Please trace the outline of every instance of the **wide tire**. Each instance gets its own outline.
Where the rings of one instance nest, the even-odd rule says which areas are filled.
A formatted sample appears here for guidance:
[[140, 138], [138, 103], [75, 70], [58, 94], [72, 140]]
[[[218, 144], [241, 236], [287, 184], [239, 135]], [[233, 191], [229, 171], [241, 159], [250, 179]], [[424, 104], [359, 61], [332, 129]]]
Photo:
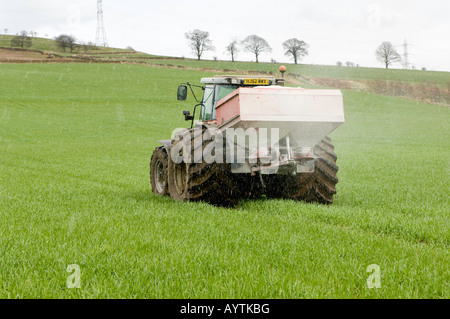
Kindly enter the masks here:
[[315, 161], [315, 169], [314, 173], [304, 173], [291, 176], [282, 176], [278, 175], [270, 176], [268, 186], [266, 189], [266, 196], [270, 198], [285, 198], [312, 203], [317, 203], [329, 205], [333, 203], [336, 192], [336, 185], [338, 182], [337, 174], [339, 169], [336, 164], [337, 156], [334, 152], [334, 146], [328, 136], [315, 147], [314, 152], [319, 157]]
[[[231, 172], [231, 164], [214, 163], [210, 164], [203, 159], [201, 163], [186, 163], [183, 161], [178, 164], [174, 162], [172, 156], [169, 156], [169, 191], [172, 198], [178, 201], [182, 201], [205, 202], [213, 205], [227, 207], [233, 207], [238, 203], [242, 196], [239, 186], [238, 181]], [[196, 148], [201, 147], [203, 152], [212, 141], [206, 141], [199, 145], [195, 145], [194, 136], [194, 130], [191, 130], [191, 159], [194, 159], [194, 153]], [[179, 142], [183, 143], [183, 139], [177, 138], [172, 143], [172, 149], [176, 149]], [[178, 155], [182, 156], [183, 148]]]
[[151, 158], [150, 167], [150, 179], [152, 191], [155, 194], [159, 196], [166, 196], [169, 194], [168, 189], [168, 157], [167, 153], [163, 147], [159, 147], [155, 149]]

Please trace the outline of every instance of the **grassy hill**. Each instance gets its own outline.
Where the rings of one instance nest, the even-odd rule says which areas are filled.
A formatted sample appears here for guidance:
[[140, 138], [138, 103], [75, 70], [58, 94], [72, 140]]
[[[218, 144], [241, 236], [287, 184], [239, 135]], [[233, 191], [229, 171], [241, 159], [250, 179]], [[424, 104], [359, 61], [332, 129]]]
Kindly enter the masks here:
[[[168, 138], [175, 127], [186, 127], [180, 112], [193, 107], [195, 101], [176, 102], [176, 87], [183, 81], [193, 82], [221, 71], [205, 69], [222, 62], [199, 62], [187, 60], [168, 60], [164, 66], [120, 64], [1, 64], [2, 88], [0, 96], [0, 298], [446, 298], [450, 298], [449, 273], [450, 220], [448, 213], [448, 165], [450, 161], [449, 108], [407, 99], [343, 89], [347, 122], [332, 135], [338, 156], [339, 174], [338, 194], [334, 206], [320, 206], [281, 200], [242, 201], [237, 209], [225, 209], [197, 203], [179, 203], [152, 195], [149, 185], [149, 159], [159, 140]], [[384, 79], [380, 70], [308, 66], [297, 66], [295, 71], [320, 75]], [[422, 82], [421, 75], [436, 83], [448, 81], [440, 72], [388, 71], [391, 77]], [[79, 264], [81, 271], [81, 289], [67, 289], [68, 265]], [[368, 265], [377, 264], [381, 269], [381, 289], [367, 289]], [[259, 71], [276, 70], [276, 65], [241, 63], [242, 68], [266, 68]], [[204, 70], [169, 68], [165, 65], [178, 63]]]
[[[285, 77], [290, 85], [306, 87], [325, 87], [343, 89], [348, 89], [391, 96], [405, 97], [417, 101], [450, 106], [450, 72], [443, 72], [408, 70], [387, 70], [379, 68], [349, 67], [325, 66], [320, 65], [286, 64], [288, 71]], [[176, 69], [185, 69], [209, 71], [217, 73], [248, 73], [281, 75], [277, 72], [280, 64], [272, 63], [234, 62], [226, 61], [200, 61], [192, 59], [156, 56], [130, 50], [113, 48], [97, 47], [92, 48], [85, 52], [81, 47], [77, 48], [71, 53], [62, 51], [53, 39], [33, 38], [33, 46], [28, 50], [6, 50], [1, 48], [8, 48], [13, 37], [0, 34], [0, 62], [23, 62], [43, 63], [64, 62], [68, 63], [77, 62], [119, 63], [138, 64]], [[47, 58], [45, 52], [52, 52], [57, 54], [57, 59]]]
[[[450, 72], [445, 72], [392, 69], [388, 70], [380, 68], [346, 67], [315, 65], [309, 65], [301, 64], [297, 65], [287, 63], [286, 65], [288, 70], [286, 74], [296, 74], [307, 77], [343, 79], [397, 81], [413, 83], [433, 83], [447, 88], [450, 84]], [[245, 62], [217, 61], [200, 61], [192, 59], [161, 59], [157, 62], [167, 65], [181, 66], [191, 68], [202, 68], [217, 69], [223, 71], [247, 71], [270, 72], [274, 73], [278, 75], [278, 68], [281, 64]]]
[[[82, 51], [81, 49], [77, 49], [72, 53], [68, 50], [65, 52], [57, 46], [56, 41], [52, 39], [42, 38], [38, 37], [34, 37], [32, 40], [32, 46], [26, 49], [33, 50], [44, 51], [48, 51], [64, 55], [71, 55], [81, 53]], [[88, 51], [88, 53], [102, 54], [115, 53], [136, 53], [131, 50], [114, 48], [102, 47], [96, 47], [93, 49]], [[0, 47], [7, 48], [11, 48], [11, 39], [15, 37], [10, 35], [0, 35]]]
[[[346, 67], [315, 65], [306, 65], [302, 64], [296, 65], [288, 63], [288, 74], [300, 75], [305, 77], [360, 80], [395, 81], [405, 82], [417, 84], [434, 84], [441, 87], [450, 88], [450, 72], [445, 72], [410, 70], [400, 70], [396, 69], [386, 70], [382, 68]], [[86, 55], [95, 58], [102, 58], [119, 62], [140, 62], [150, 64], [157, 64], [168, 66], [181, 67], [199, 69], [216, 69], [222, 71], [233, 71], [240, 72], [244, 71], [267, 72], [271, 72], [278, 75], [278, 68], [280, 64], [247, 62], [213, 61], [171, 57], [157, 56], [153, 55], [126, 49], [103, 47], [96, 47], [88, 51]], [[68, 52], [63, 52], [56, 44], [55, 40], [43, 38], [33, 38], [33, 46], [28, 49], [32, 50], [49, 51], [61, 54], [71, 55], [76, 54], [84, 54], [83, 50], [79, 48], [72, 53]], [[11, 39], [15, 36], [4, 35], [0, 35], [0, 47], [9, 48]]]

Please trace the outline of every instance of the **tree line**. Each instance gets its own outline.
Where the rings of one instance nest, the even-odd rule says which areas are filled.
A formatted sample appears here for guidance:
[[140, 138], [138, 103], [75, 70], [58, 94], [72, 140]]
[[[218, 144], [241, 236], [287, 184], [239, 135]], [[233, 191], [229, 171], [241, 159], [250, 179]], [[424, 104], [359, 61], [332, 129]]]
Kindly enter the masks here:
[[[33, 45], [33, 41], [32, 38], [37, 36], [38, 34], [37, 32], [31, 31], [30, 32], [24, 31], [19, 32], [21, 33], [16, 34], [16, 36], [12, 38], [10, 42], [10, 46], [13, 48], [19, 48], [25, 49], [29, 48]], [[6, 36], [9, 30], [8, 29], [4, 29], [5, 34]]]
[[[232, 61], [234, 62], [237, 54], [241, 50], [254, 54], [256, 62], [258, 64], [260, 55], [263, 53], [272, 51], [272, 49], [268, 42], [263, 38], [257, 35], [250, 35], [241, 41], [234, 39], [226, 46], [225, 51], [227, 53], [231, 56]], [[209, 32], [196, 29], [184, 34], [194, 55], [196, 55], [198, 60], [200, 60], [205, 51], [214, 51], [215, 49], [210, 38]], [[292, 58], [296, 65], [304, 56], [308, 55], [308, 51], [309, 45], [305, 42], [296, 38], [292, 38], [285, 41], [282, 45], [286, 55]]]
[[55, 37], [55, 39], [57, 46], [65, 52], [70, 49], [71, 54], [74, 50], [78, 49], [82, 49], [84, 53], [87, 53], [87, 51], [96, 48], [96, 46], [93, 42], [81, 43], [82, 44], [77, 43], [77, 39], [73, 36], [65, 34]]
[[[84, 53], [95, 48], [96, 46], [93, 42], [83, 43], [77, 43], [77, 40], [73, 35], [62, 34], [54, 38], [54, 39], [58, 48], [65, 52], [69, 50], [72, 54], [76, 50], [80, 49], [84, 51]], [[37, 32], [30, 32], [22, 31], [10, 40], [10, 44], [11, 48], [16, 48], [27, 49], [33, 46], [33, 36], [37, 36]]]
[[[387, 70], [393, 63], [402, 63], [402, 57], [395, 48], [395, 46], [390, 42], [386, 41], [379, 45], [375, 52], [375, 56], [378, 62], [382, 63]], [[356, 65], [352, 62], [349, 61], [344, 64], [348, 67], [359, 67], [359, 65]], [[344, 65], [340, 60], [335, 64], [340, 67]], [[425, 71], [425, 68], [421, 69]]]
[[[265, 39], [257, 35], [250, 35], [241, 41], [234, 39], [225, 47], [225, 52], [230, 55], [232, 62], [235, 62], [236, 55], [242, 50], [254, 54], [256, 63], [258, 63], [260, 54], [273, 51], [271, 47]], [[184, 34], [194, 55], [196, 55], [199, 61], [201, 58], [206, 51], [215, 51], [209, 32], [196, 29]], [[308, 55], [309, 45], [305, 42], [296, 38], [291, 38], [282, 43], [285, 55], [293, 59], [296, 65], [304, 57]], [[376, 49], [375, 56], [377, 61], [383, 64], [387, 70], [393, 63], [402, 63], [402, 58], [393, 45], [389, 42], [384, 42]], [[348, 67], [359, 67], [359, 64], [348, 61], [344, 63]], [[338, 61], [336, 66], [343, 66], [344, 62]]]
[[[234, 38], [225, 48], [225, 52], [231, 56], [231, 60], [235, 62], [236, 55], [242, 50], [254, 54], [256, 62], [259, 63], [259, 58], [262, 53], [271, 52], [272, 48], [266, 40], [257, 35], [251, 35], [240, 41]], [[207, 51], [214, 51], [215, 47], [212, 43], [209, 32], [196, 29], [184, 34], [193, 53], [200, 61], [203, 54]], [[296, 65], [304, 57], [308, 55], [309, 45], [305, 42], [296, 38], [291, 38], [282, 43], [285, 55], [293, 59]], [[402, 63], [402, 58], [391, 42], [383, 42], [375, 51], [376, 59], [388, 69], [393, 63]], [[72, 54], [75, 49], [82, 49], [84, 53], [95, 48], [95, 44], [91, 42], [79, 44], [74, 36], [62, 34], [54, 38], [57, 46], [65, 52], [69, 49]], [[33, 36], [37, 36], [36, 32], [30, 32], [22, 31], [10, 40], [10, 44], [12, 48], [20, 48], [25, 49], [30, 48], [33, 44]], [[358, 67], [360, 66], [348, 61], [344, 64], [348, 67]], [[344, 63], [338, 61], [336, 66], [343, 66]], [[9, 29], [4, 29], [6, 35]]]

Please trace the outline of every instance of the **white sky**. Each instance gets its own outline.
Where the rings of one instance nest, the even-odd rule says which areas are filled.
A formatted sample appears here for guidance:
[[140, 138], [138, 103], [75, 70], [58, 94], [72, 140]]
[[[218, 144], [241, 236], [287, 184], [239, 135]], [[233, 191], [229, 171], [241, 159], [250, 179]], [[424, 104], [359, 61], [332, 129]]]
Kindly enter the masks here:
[[[302, 63], [325, 64], [334, 65], [338, 61], [350, 61], [361, 66], [384, 67], [375, 60], [374, 52], [381, 42], [389, 41], [398, 46], [399, 53], [403, 54], [405, 39], [409, 44], [409, 61], [417, 68], [425, 67], [430, 70], [450, 71], [450, 1], [442, 0], [417, 1], [411, 0], [350, 0], [336, 1], [328, 0], [316, 1], [310, 0], [290, 1], [284, 0], [216, 1], [194, 0], [187, 1], [177, 0], [103, 0], [104, 20], [109, 46], [123, 48], [130, 46], [139, 51], [158, 55], [194, 57], [183, 34], [194, 29], [208, 31], [217, 51], [205, 53], [204, 59], [230, 59], [225, 52], [226, 45], [233, 39], [243, 40], [247, 35], [256, 34], [266, 39], [273, 49], [272, 53], [264, 53], [259, 60], [268, 63], [272, 58], [280, 62], [292, 62], [283, 53], [282, 44], [285, 40], [295, 37], [310, 44], [310, 55], [303, 59]], [[38, 32], [39, 36], [52, 38], [63, 33], [74, 35], [80, 41], [95, 41], [97, 24], [97, 0], [0, 0], [2, 4], [0, 14], [0, 30], [9, 29], [8, 34], [15, 34], [23, 30]], [[236, 59], [246, 61], [254, 59], [253, 55], [241, 51]]]

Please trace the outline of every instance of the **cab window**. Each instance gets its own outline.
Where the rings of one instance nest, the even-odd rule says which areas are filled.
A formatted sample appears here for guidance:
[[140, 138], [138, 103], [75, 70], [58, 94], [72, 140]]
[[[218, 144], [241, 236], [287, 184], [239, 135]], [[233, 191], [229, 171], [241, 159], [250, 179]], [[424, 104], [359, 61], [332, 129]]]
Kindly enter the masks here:
[[216, 108], [219, 101], [236, 90], [238, 87], [239, 86], [231, 85], [216, 85], [214, 99], [213, 118], [215, 121], [216, 117]]
[[235, 85], [206, 85], [204, 93], [203, 102], [203, 106], [200, 118], [203, 121], [207, 121], [216, 120], [216, 107], [218, 102], [225, 97], [236, 90], [239, 87]]
[[214, 86], [210, 85], [212, 86], [206, 86], [205, 88], [203, 100], [203, 105], [201, 115], [200, 117], [202, 121], [210, 121], [212, 118], [213, 112], [214, 92]]

